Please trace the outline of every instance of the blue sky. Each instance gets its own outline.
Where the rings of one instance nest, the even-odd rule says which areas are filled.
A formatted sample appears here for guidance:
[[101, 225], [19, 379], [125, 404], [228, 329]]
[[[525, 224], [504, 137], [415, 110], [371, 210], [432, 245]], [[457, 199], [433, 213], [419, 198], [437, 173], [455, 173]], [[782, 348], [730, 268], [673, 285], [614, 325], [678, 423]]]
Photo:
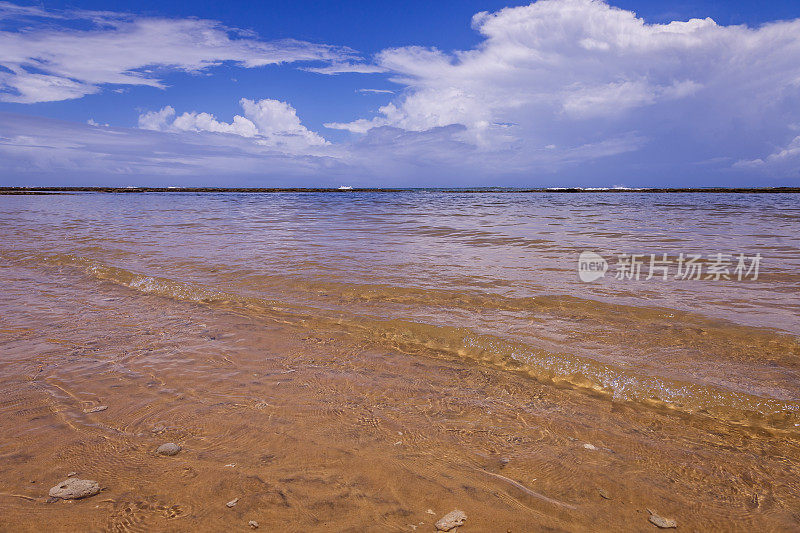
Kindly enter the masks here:
[[115, 3], [111, 12], [107, 2], [0, 3], [0, 183], [4, 185], [77, 185], [362, 186], [744, 186], [800, 184], [800, 20], [800, 3], [787, 1], [657, 1], [543, 0], [533, 3], [464, 0], [433, 2], [155, 2]]

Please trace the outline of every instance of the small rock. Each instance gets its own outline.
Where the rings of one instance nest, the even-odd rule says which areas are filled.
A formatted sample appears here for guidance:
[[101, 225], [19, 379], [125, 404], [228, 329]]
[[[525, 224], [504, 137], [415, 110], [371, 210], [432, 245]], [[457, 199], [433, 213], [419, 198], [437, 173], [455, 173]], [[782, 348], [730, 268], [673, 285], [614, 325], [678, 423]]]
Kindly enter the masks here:
[[173, 456], [180, 452], [182, 448], [178, 445], [173, 443], [166, 443], [159, 446], [156, 451], [157, 453], [162, 455]]
[[102, 405], [100, 406], [99, 406], [84, 410], [84, 413], [94, 413], [104, 411], [108, 409], [108, 406]]
[[590, 450], [597, 450], [597, 447], [592, 444], [588, 443], [587, 443], [583, 445], [584, 448]]
[[160, 433], [164, 431], [165, 431], [166, 427], [163, 425], [155, 425], [151, 430], [151, 432], [156, 433]]
[[605, 499], [609, 500], [612, 499], [609, 493], [603, 489], [599, 489], [598, 491], [600, 496]]
[[253, 529], [257, 529], [259, 526], [258, 522], [254, 520], [250, 520], [248, 523], [249, 526]]
[[427, 509], [426, 513], [433, 515], [437, 514], [431, 509]]
[[78, 499], [92, 496], [100, 493], [100, 486], [96, 481], [90, 480], [83, 480], [75, 478], [68, 478], [50, 489], [49, 494], [50, 498], [73, 499]]
[[677, 528], [677, 523], [674, 519], [670, 519], [662, 517], [657, 514], [652, 510], [648, 509], [649, 517], [649, 521], [653, 524], [662, 529]]
[[68, 473], [67, 476], [70, 477], [77, 476], [77, 472], [73, 472], [75, 471]]
[[239, 500], [239, 498], [234, 498], [234, 499], [226, 503], [227, 508], [231, 508], [235, 506]]
[[449, 531], [464, 524], [468, 516], [461, 510], [454, 510], [439, 519], [435, 524], [436, 529], [440, 531]]

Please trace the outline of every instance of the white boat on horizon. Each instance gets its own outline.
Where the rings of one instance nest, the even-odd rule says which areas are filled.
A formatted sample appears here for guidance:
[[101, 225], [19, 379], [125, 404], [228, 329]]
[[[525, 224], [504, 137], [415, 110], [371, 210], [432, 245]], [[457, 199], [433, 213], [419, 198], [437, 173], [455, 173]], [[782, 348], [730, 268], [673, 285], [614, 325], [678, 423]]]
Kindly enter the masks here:
[[345, 185], [338, 187], [338, 190], [345, 191], [351, 190], [354, 188], [351, 186], [343, 186]]

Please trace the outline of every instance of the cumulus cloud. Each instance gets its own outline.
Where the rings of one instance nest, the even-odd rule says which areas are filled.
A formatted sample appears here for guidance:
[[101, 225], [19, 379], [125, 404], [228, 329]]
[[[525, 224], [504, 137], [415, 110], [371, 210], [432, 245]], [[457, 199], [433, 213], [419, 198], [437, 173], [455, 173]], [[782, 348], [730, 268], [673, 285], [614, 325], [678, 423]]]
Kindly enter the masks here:
[[294, 108], [288, 103], [272, 99], [264, 99], [257, 101], [242, 98], [240, 102], [245, 116], [235, 115], [230, 123], [218, 121], [214, 115], [203, 112], [186, 112], [176, 117], [174, 107], [166, 106], [158, 111], [152, 111], [141, 114], [138, 121], [140, 128], [149, 130], [179, 132], [206, 132], [231, 134], [254, 139], [258, 144], [283, 148], [292, 151], [330, 144], [324, 138], [303, 126]]
[[139, 128], [158, 131], [167, 129], [171, 120], [175, 114], [174, 108], [170, 106], [166, 106], [158, 111], [150, 111], [139, 115], [138, 122]]
[[669, 157], [683, 164], [719, 157], [741, 156], [742, 151], [764, 150], [785, 138], [788, 124], [800, 120], [800, 20], [776, 22], [759, 27], [721, 26], [709, 18], [650, 25], [629, 11], [613, 7], [600, 0], [540, 0], [529, 5], [475, 14], [471, 24], [485, 39], [476, 49], [447, 52], [415, 46], [383, 50], [375, 61], [389, 72], [394, 81], [405, 86], [404, 94], [379, 110], [376, 115], [347, 122], [327, 123], [326, 127], [360, 133], [388, 126], [419, 132], [456, 123], [466, 128], [460, 138], [481, 149], [496, 150], [505, 146], [532, 149], [553, 145], [565, 150], [632, 135], [640, 137], [640, 146], [675, 146]]
[[431, 128], [457, 124], [461, 124], [471, 128], [485, 129], [491, 125], [491, 110], [478, 98], [456, 87], [444, 87], [437, 90], [421, 89], [403, 98], [400, 104], [391, 103], [379, 108], [381, 115], [368, 120], [360, 119], [351, 123], [325, 123], [326, 128], [343, 129], [361, 133], [374, 127], [393, 126], [412, 131], [423, 131]]
[[[146, 17], [116, 13], [84, 11], [54, 12], [32, 7], [21, 7], [4, 2], [0, 4], [0, 19], [11, 19], [21, 24], [23, 29], [0, 31], [0, 101], [26, 103], [67, 100], [98, 92], [106, 85], [148, 86], [163, 88], [162, 74], [168, 71], [196, 73], [227, 62], [246, 68], [300, 61], [334, 61], [340, 63], [354, 54], [347, 49], [292, 40], [265, 42], [248, 32], [228, 27], [212, 20]], [[75, 23], [88, 27], [80, 30], [75, 29]], [[31, 27], [22, 24], [30, 21], [34, 23]]]

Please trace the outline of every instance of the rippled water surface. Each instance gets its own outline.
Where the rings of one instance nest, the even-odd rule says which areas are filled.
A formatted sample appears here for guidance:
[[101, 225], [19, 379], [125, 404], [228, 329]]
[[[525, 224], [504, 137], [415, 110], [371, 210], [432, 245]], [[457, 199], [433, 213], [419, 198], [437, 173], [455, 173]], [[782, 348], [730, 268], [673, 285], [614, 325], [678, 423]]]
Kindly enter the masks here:
[[[542, 193], [410, 191], [365, 193], [71, 194], [45, 196], [0, 196], [0, 390], [1, 528], [35, 530], [37, 522], [79, 529], [212, 530], [257, 519], [268, 530], [430, 530], [437, 517], [460, 506], [470, 517], [464, 530], [648, 530], [648, 508], [695, 530], [797, 530], [800, 412], [800, 196], [771, 194]], [[98, 481], [105, 491], [87, 501], [46, 503], [47, 490], [71, 471]], [[731, 256], [730, 279], [674, 279], [680, 255], [701, 254], [704, 271], [717, 253]], [[586, 284], [577, 278], [578, 255], [586, 250], [600, 254], [612, 265], [605, 277]], [[642, 254], [644, 265], [640, 279], [616, 279], [619, 254]], [[761, 257], [759, 271], [739, 280], [733, 271], [739, 254]], [[646, 279], [651, 253], [671, 263], [668, 279]], [[171, 440], [185, 447], [175, 458], [156, 457], [154, 447]]]

